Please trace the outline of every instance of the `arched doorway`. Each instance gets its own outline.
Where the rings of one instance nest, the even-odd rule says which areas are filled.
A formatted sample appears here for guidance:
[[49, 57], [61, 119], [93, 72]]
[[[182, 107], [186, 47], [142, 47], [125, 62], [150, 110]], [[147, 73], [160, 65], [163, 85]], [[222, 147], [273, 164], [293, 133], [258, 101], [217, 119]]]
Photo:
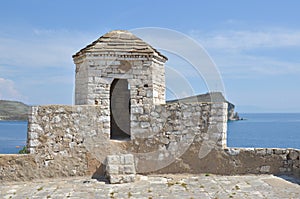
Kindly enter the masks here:
[[110, 137], [112, 139], [130, 139], [130, 91], [128, 81], [125, 79], [114, 79], [111, 85], [110, 92], [110, 124], [111, 128]]

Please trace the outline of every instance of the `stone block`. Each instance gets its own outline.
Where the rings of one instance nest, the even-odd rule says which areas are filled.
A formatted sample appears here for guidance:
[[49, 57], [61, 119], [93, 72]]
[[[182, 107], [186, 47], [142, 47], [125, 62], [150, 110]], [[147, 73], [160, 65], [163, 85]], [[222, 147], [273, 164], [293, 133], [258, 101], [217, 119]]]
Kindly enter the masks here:
[[160, 140], [161, 143], [165, 144], [169, 144], [170, 140], [168, 138], [162, 137]]
[[148, 122], [142, 122], [140, 123], [141, 127], [142, 128], [146, 128], [150, 127], [150, 123]]
[[118, 170], [119, 168], [118, 173], [114, 173], [119, 175], [121, 174], [124, 174], [125, 173], [124, 170], [124, 165], [122, 164], [118, 166]]
[[109, 178], [109, 182], [112, 184], [117, 184], [122, 183], [122, 176], [118, 175], [110, 175]]
[[152, 126], [152, 132], [155, 134], [159, 133], [160, 129], [158, 126], [154, 126], [153, 128]]
[[35, 148], [30, 147], [28, 148], [29, 154], [34, 154], [35, 152]]
[[154, 111], [149, 114], [153, 117], [160, 117], [160, 116], [156, 111], [155, 113]]
[[286, 172], [287, 170], [287, 168], [281, 167], [279, 169], [280, 172]]
[[288, 157], [292, 160], [294, 160], [298, 159], [299, 155], [299, 152], [295, 150], [291, 149], [293, 150], [290, 150]]
[[273, 149], [268, 148], [267, 147], [266, 152], [268, 155], [272, 155], [273, 153]]
[[120, 155], [113, 155], [107, 156], [106, 173], [106, 175], [112, 184], [118, 183], [133, 182], [135, 178], [136, 171], [135, 169], [134, 156], [131, 154], [122, 154]]
[[106, 159], [107, 161], [107, 165], [111, 165], [111, 164], [115, 165], [119, 165], [120, 163], [120, 156], [116, 155], [108, 155]]
[[178, 147], [179, 147], [177, 143], [178, 142], [170, 142], [168, 146], [167, 145], [167, 150], [171, 152], [172, 153], [174, 153], [178, 151], [179, 150]]
[[213, 103], [211, 106], [212, 109], [216, 108], [219, 109], [226, 109], [228, 107], [227, 103]]
[[139, 117], [139, 121], [146, 122], [150, 121], [149, 120], [149, 116], [147, 115], [142, 115]]
[[109, 178], [110, 183], [112, 184], [116, 184], [127, 183], [134, 182], [136, 177], [134, 176], [136, 175], [111, 175]]
[[131, 154], [125, 154], [124, 156], [123, 154], [124, 160], [124, 164], [127, 165], [134, 165], [134, 156]]
[[139, 114], [143, 114], [144, 112], [143, 107], [135, 106], [136, 107], [132, 106], [131, 109], [131, 113], [134, 114], [138, 113]]
[[43, 130], [39, 124], [37, 124], [31, 123], [29, 126], [29, 130], [32, 132], [39, 132], [39, 133], [43, 132]]
[[300, 165], [299, 164], [300, 160], [296, 159], [297, 160], [293, 160], [293, 168], [299, 168]]
[[106, 167], [106, 171], [107, 175], [115, 175], [113, 174], [118, 175], [119, 173], [119, 165], [107, 165]]
[[192, 114], [193, 113], [189, 111], [185, 111], [184, 113], [183, 111], [183, 117], [186, 118], [190, 118]]
[[124, 175], [123, 177], [123, 181], [126, 183], [134, 182], [136, 177], [136, 175], [132, 174], [130, 175]]
[[141, 122], [137, 122], [133, 121], [131, 123], [131, 128], [135, 129], [133, 128], [138, 127], [139, 127], [140, 123]]
[[235, 156], [239, 154], [240, 153], [240, 149], [231, 148], [227, 148], [226, 150], [225, 148], [225, 152], [230, 155]]
[[126, 165], [122, 168], [124, 169], [124, 174], [135, 174], [136, 173], [134, 165]]
[[279, 155], [283, 154], [283, 150], [281, 149], [275, 149], [277, 148], [273, 149], [273, 153], [277, 155]]
[[264, 165], [266, 166], [261, 166], [260, 168], [260, 172], [263, 173], [269, 173], [270, 171], [270, 166]]
[[36, 139], [32, 140], [29, 140], [29, 147], [35, 147], [39, 145], [41, 143]]
[[256, 154], [262, 155], [263, 156], [267, 154], [266, 149], [261, 148], [257, 148], [256, 150], [255, 148]]
[[38, 133], [34, 132], [29, 132], [28, 134], [28, 138], [31, 140], [35, 140], [36, 139], [37, 140], [39, 136]]

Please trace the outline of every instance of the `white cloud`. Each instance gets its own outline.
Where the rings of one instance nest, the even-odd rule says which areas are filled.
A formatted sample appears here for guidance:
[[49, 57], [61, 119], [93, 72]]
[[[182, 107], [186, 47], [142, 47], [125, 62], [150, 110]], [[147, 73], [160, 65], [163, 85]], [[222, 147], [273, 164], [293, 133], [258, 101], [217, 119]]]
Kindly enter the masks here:
[[287, 30], [278, 28], [276, 29], [272, 29], [264, 31], [265, 30], [251, 31], [248, 30], [230, 31], [214, 32], [206, 34], [201, 34], [201, 32], [196, 31], [192, 31], [191, 34], [194, 37], [198, 38], [205, 47], [209, 48], [226, 49], [230, 50], [235, 49], [239, 50], [252, 49], [266, 47], [268, 48], [293, 47], [297, 46], [300, 47], [300, 30]]
[[1, 64], [3, 65], [29, 67], [68, 67], [73, 64], [72, 61], [72, 55], [75, 53], [88, 43], [89, 43], [94, 39], [91, 34], [87, 34], [79, 32], [75, 32], [63, 30], [43, 30], [35, 29], [28, 31], [22, 31], [22, 35], [15, 35], [11, 36], [5, 35], [6, 36], [0, 35], [0, 56]]
[[296, 74], [300, 74], [300, 62], [294, 62], [287, 60], [279, 60], [275, 57], [267, 57], [256, 55], [248, 55], [245, 53], [217, 52], [213, 52], [212, 56], [220, 69], [222, 74], [227, 77], [234, 78], [246, 78], [260, 75], [264, 76], [265, 75], [272, 75], [270, 76], [279, 75]]
[[21, 94], [15, 87], [15, 85], [13, 81], [9, 79], [0, 78], [0, 99], [12, 100], [23, 101], [24, 101], [24, 98]]
[[[222, 31], [203, 34], [203, 32], [197, 31], [192, 31], [191, 35], [199, 41], [208, 51], [217, 65], [220, 69], [222, 74], [227, 76], [239, 78], [244, 77], [251, 77], [259, 75], [269, 75], [296, 74], [300, 73], [300, 60], [295, 59], [291, 60], [281, 53], [279, 52], [285, 52], [286, 49], [300, 49], [300, 30], [291, 30], [279, 28], [271, 28], [268, 30], [264, 30], [250, 31], [246, 30], [234, 31]], [[263, 51], [263, 55], [259, 53]]]

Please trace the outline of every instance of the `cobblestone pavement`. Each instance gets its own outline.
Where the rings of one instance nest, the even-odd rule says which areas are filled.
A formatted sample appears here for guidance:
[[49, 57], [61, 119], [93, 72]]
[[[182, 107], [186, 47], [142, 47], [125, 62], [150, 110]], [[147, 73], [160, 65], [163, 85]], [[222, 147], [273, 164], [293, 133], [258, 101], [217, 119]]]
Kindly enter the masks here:
[[5, 182], [0, 184], [0, 198], [18, 198], [22, 199], [31, 198], [79, 198], [144, 198], [148, 199], [153, 198], [209, 198], [213, 199], [218, 198], [272, 198], [270, 199], [279, 198], [300, 198], [300, 187], [299, 182], [292, 178], [285, 177], [285, 179], [271, 175], [256, 175], [234, 176], [222, 176], [207, 174], [192, 175], [188, 174], [187, 175], [179, 174], [180, 175], [140, 176], [137, 182], [125, 184], [107, 184], [103, 181], [99, 181], [86, 177], [82, 177], [59, 179], [41, 180], [29, 182]]

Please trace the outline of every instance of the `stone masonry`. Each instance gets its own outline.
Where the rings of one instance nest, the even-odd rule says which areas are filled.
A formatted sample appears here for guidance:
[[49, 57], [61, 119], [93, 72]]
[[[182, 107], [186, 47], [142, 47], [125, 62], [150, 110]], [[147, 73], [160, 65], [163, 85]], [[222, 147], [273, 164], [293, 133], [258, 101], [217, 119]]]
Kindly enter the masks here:
[[33, 106], [29, 114], [27, 147], [30, 154], [22, 155], [0, 155], [0, 180], [6, 181], [17, 180], [30, 180], [36, 178], [47, 178], [90, 175], [94, 178], [100, 178], [106, 175], [111, 183], [130, 182], [135, 179], [135, 173], [141, 174], [162, 173], [204, 173], [225, 174], [268, 173], [277, 174], [282, 173], [300, 175], [300, 151], [295, 149], [239, 149], [226, 147], [227, 119], [227, 103], [222, 101], [214, 102], [203, 102], [196, 100], [177, 100], [165, 103], [165, 79], [164, 64], [168, 59], [152, 47], [128, 31], [110, 31], [72, 56], [76, 65], [75, 76], [75, 106], [55, 105]]
[[135, 170], [134, 156], [131, 154], [124, 154], [122, 155], [108, 155], [106, 159], [106, 175], [111, 184], [119, 183], [123, 183], [134, 182], [135, 180], [136, 168]]

